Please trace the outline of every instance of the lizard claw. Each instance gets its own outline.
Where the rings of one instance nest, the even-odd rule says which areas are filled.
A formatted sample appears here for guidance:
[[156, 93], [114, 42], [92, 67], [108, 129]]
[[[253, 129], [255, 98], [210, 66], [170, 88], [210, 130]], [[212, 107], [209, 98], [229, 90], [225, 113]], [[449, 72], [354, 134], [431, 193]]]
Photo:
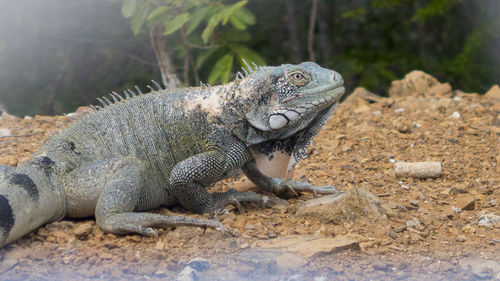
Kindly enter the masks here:
[[148, 228], [142, 228], [137, 231], [137, 233], [147, 236], [152, 237], [156, 241], [160, 240], [159, 239], [158, 233], [152, 228], [146, 227]]
[[153, 230], [152, 234], [152, 238], [153, 237], [155, 241], [159, 241], [159, 237], [157, 232]]
[[285, 184], [284, 187], [286, 190], [292, 193], [294, 197], [299, 197], [299, 195], [297, 191], [291, 186], [287, 184]]
[[233, 197], [230, 201], [230, 203], [234, 205], [237, 209], [240, 214], [246, 212], [244, 207], [243, 207], [238, 199], [234, 198]]
[[245, 213], [245, 210], [241, 203], [242, 202], [262, 202], [262, 197], [254, 192], [238, 192], [233, 189], [223, 193], [217, 193], [213, 195], [217, 201], [213, 207], [215, 209], [221, 209], [225, 206], [229, 204], [233, 205], [237, 208], [239, 213]]
[[314, 198], [317, 198], [318, 193], [317, 192], [316, 188], [313, 188], [312, 191]]
[[215, 227], [215, 230], [220, 231], [222, 236], [224, 236], [225, 232], [225, 228], [223, 224], [219, 222], [219, 226]]

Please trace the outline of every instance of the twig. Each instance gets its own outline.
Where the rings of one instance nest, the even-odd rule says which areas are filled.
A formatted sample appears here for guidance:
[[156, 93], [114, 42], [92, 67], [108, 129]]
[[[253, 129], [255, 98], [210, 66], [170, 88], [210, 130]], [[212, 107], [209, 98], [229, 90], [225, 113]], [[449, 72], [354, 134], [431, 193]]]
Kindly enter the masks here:
[[379, 194], [376, 196], [381, 197], [388, 197], [392, 194], [390, 193], [381, 193], [383, 194]]
[[184, 49], [185, 51], [184, 63], [183, 76], [184, 83], [185, 85], [189, 85], [189, 70], [190, 64], [189, 64], [191, 57], [190, 53], [190, 49], [187, 43], [187, 39], [185, 35], [185, 31], [183, 27], [180, 30], [180, 32]]
[[215, 45], [212, 39], [210, 45], [198, 45], [190, 42], [186, 40], [185, 44], [186, 43], [189, 47], [191, 47], [199, 49], [210, 49], [214, 47]]
[[148, 65], [159, 66], [159, 64], [158, 63], [150, 62], [141, 58], [135, 56], [128, 53], [125, 54], [132, 59], [133, 59], [140, 62]]
[[315, 21], [316, 23], [317, 6], [318, 0], [313, 0], [312, 5], [312, 9], [311, 9], [309, 26], [308, 35], [308, 44], [309, 60], [311, 61], [315, 61], [315, 56], [313, 48], [314, 33]]
[[195, 81], [195, 85], [200, 85], [200, 80], [197, 68], [196, 68], [193, 57], [191, 55], [190, 59], [190, 63], [193, 70]]

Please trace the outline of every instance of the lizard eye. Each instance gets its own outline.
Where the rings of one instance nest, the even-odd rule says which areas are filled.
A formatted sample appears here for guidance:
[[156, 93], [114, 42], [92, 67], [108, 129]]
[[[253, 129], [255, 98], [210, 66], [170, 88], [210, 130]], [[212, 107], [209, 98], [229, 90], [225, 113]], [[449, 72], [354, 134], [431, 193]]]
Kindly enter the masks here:
[[302, 86], [306, 85], [309, 81], [309, 76], [298, 70], [290, 72], [288, 77], [289, 77], [290, 82], [297, 86]]

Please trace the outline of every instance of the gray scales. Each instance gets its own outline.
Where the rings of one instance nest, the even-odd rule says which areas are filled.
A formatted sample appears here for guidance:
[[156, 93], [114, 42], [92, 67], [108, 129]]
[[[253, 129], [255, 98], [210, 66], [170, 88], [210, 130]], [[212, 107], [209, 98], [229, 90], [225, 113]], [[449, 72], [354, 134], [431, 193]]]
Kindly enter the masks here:
[[75, 218], [95, 216], [97, 224], [103, 231], [117, 234], [134, 233], [157, 237], [157, 232], [152, 228], [182, 225], [223, 228], [218, 220], [156, 214], [144, 212], [162, 206], [178, 204], [195, 213], [218, 212], [229, 204], [240, 206], [240, 202], [257, 202], [264, 205], [269, 198], [253, 192], [238, 192], [231, 190], [221, 193], [207, 193], [207, 187], [241, 169], [252, 182], [262, 190], [281, 196], [288, 196], [306, 191], [322, 194], [338, 193], [334, 186], [317, 186], [307, 183], [286, 179], [287, 173], [304, 155], [312, 139], [330, 115], [344, 92], [343, 79], [339, 73], [323, 68], [312, 62], [305, 62], [297, 65], [286, 64], [274, 67], [248, 67], [244, 74], [238, 73], [236, 80], [223, 85], [165, 90], [160, 88], [145, 94], [126, 91], [126, 98], [112, 93], [112, 101], [104, 99], [104, 106], [76, 120], [52, 137], [27, 161], [15, 168], [0, 165], [0, 246], [7, 244], [43, 225], [66, 217]]

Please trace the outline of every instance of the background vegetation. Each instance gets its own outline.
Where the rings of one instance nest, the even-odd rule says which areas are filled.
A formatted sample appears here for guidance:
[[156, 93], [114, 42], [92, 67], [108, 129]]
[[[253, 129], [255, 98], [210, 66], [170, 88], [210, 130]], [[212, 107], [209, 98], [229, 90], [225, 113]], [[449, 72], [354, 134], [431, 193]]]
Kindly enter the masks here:
[[73, 111], [77, 106], [95, 103], [95, 98], [114, 90], [119, 91], [137, 85], [143, 88], [153, 79], [172, 86], [198, 85], [199, 81], [217, 83], [231, 80], [240, 66], [242, 58], [261, 64], [275, 65], [311, 60], [342, 73], [350, 90], [359, 85], [384, 96], [391, 82], [414, 69], [421, 69], [463, 90], [484, 93], [492, 84], [500, 82], [500, 1], [496, 0], [266, 0], [113, 0], [38, 0], [34, 1], [12, 1], [2, 4], [0, 11], [0, 103], [9, 112], [17, 115], [54, 114]]

